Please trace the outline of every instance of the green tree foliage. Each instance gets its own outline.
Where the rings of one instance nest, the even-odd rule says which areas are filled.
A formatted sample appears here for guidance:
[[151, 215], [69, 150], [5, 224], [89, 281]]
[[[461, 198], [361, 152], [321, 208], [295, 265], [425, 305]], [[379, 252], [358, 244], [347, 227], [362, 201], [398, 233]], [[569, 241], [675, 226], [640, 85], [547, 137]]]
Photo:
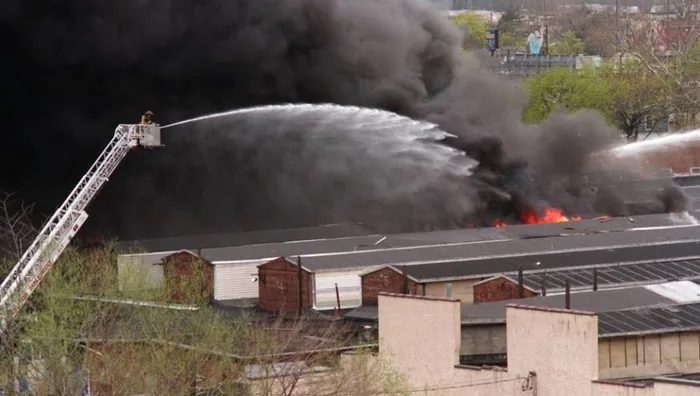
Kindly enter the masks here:
[[561, 37], [555, 40], [549, 44], [549, 55], [574, 55], [583, 54], [585, 46], [583, 40], [579, 39], [574, 32], [570, 31], [562, 33]]
[[607, 90], [599, 73], [593, 69], [586, 69], [575, 71], [568, 68], [552, 68], [547, 71], [528, 78], [526, 85], [528, 101], [523, 111], [523, 120], [529, 123], [538, 123], [545, 119], [552, 112], [561, 110], [573, 112], [584, 108], [595, 109], [599, 107], [602, 102], [606, 101]]
[[636, 140], [641, 126], [648, 118], [652, 120], [659, 120], [667, 117], [667, 106], [664, 85], [656, 78], [648, 73], [642, 63], [633, 61], [616, 65], [616, 67], [608, 66], [601, 69], [600, 73], [605, 83], [607, 90], [607, 107], [598, 108], [605, 113], [609, 121], [622, 131], [628, 139]]
[[[194, 280], [187, 284], [181, 279], [175, 284], [165, 285], [155, 291], [139, 293], [129, 290], [128, 300], [118, 286], [117, 250], [108, 248], [89, 251], [68, 249], [48, 274], [0, 340], [0, 389], [11, 389], [16, 378], [27, 378], [35, 395], [78, 395], [89, 375], [92, 392], [105, 395], [151, 394], [156, 395], [183, 395], [187, 394], [276, 396], [352, 394], [360, 396], [380, 394], [404, 394], [404, 378], [370, 351], [360, 349], [355, 359], [343, 364], [337, 349], [355, 341], [352, 330], [334, 321], [318, 321], [303, 317], [271, 320], [265, 316], [250, 314], [231, 315], [206, 303], [201, 280], [210, 275], [194, 271]], [[174, 295], [191, 305], [168, 303]], [[149, 297], [149, 301], [135, 300], [134, 296]]]
[[665, 95], [662, 84], [652, 76], [645, 72], [644, 66], [637, 62], [628, 62], [621, 65], [605, 65], [599, 69], [589, 68], [575, 71], [567, 68], [555, 68], [529, 78], [526, 83], [528, 99], [523, 115], [524, 122], [539, 123], [555, 110], [573, 112], [583, 109], [592, 109], [600, 111], [610, 124], [618, 128], [630, 139], [636, 139], [641, 124], [649, 117], [659, 120], [666, 115]]
[[461, 28], [464, 33], [463, 48], [470, 50], [481, 48], [485, 46], [486, 34], [487, 25], [483, 19], [474, 12], [465, 12], [454, 16], [450, 17], [451, 21]]
[[518, 51], [524, 51], [526, 48], [526, 38], [528, 34], [527, 25], [523, 22], [524, 14], [522, 8], [515, 6], [509, 6], [502, 15], [496, 27], [498, 28], [500, 37], [500, 48], [507, 50]]

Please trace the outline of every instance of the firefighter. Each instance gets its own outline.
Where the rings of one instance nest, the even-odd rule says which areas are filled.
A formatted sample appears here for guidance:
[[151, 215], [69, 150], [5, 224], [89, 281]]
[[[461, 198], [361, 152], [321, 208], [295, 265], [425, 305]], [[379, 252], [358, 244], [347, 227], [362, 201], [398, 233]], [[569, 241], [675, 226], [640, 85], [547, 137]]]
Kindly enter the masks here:
[[152, 118], [153, 114], [153, 112], [149, 110], [150, 111], [146, 111], [141, 117], [141, 122], [139, 123], [143, 125], [148, 124], [153, 124]]

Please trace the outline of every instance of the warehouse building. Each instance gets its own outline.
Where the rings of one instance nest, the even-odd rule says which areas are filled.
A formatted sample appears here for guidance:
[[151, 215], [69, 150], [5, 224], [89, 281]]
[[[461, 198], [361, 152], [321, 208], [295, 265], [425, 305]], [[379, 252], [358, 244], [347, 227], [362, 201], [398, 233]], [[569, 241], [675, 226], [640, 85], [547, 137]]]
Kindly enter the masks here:
[[[523, 297], [538, 295], [543, 292], [538, 288], [544, 283], [555, 294], [567, 281], [580, 289], [620, 287], [626, 285], [657, 283], [667, 280], [700, 278], [700, 246], [696, 242], [650, 243], [640, 246], [618, 246], [612, 240], [602, 240], [612, 244], [608, 249], [601, 245], [588, 247], [596, 250], [576, 250], [562, 253], [509, 256], [497, 256], [481, 260], [462, 260], [455, 262], [439, 262], [426, 265], [378, 266], [369, 259], [357, 259], [361, 254], [322, 255], [295, 259], [279, 258], [259, 266], [260, 292], [260, 306], [273, 311], [290, 309], [287, 302], [297, 298], [297, 262], [301, 262], [305, 284], [302, 288], [310, 290], [309, 299], [304, 301], [305, 307], [322, 310], [336, 308], [342, 309], [374, 304], [378, 292], [404, 292], [410, 294], [444, 297], [465, 298], [463, 302], [503, 300], [520, 296], [520, 283], [505, 274], [490, 272], [499, 269], [505, 272], [520, 269], [526, 264], [531, 268], [539, 261], [539, 267], [550, 267], [527, 274], [523, 271]], [[433, 246], [415, 249], [398, 249], [381, 253], [388, 255], [401, 254], [415, 258], [425, 250], [437, 249]], [[284, 263], [286, 280], [276, 278], [280, 263]], [[587, 237], [559, 237], [568, 242]], [[555, 245], [555, 238], [537, 239]], [[460, 248], [467, 249], [480, 244], [461, 244]], [[672, 261], [665, 258], [680, 256], [686, 259]], [[442, 245], [442, 250], [452, 249], [455, 245]], [[636, 240], [651, 236], [642, 232]], [[265, 301], [269, 296], [275, 296], [276, 301]], [[362, 314], [362, 319], [368, 319], [366, 309]], [[356, 313], [350, 312], [347, 317], [352, 318]], [[660, 237], [656, 229], [654, 238]], [[506, 247], [509, 242], [501, 242]]]
[[[489, 306], [480, 303], [542, 296], [563, 295], [567, 284], [572, 292], [616, 289], [659, 284], [675, 281], [700, 281], [700, 257], [695, 259], [677, 260], [658, 260], [623, 263], [600, 264], [573, 268], [564, 267], [546, 270], [534, 270], [508, 273], [494, 276], [474, 284], [472, 294], [477, 307]], [[405, 274], [407, 266], [390, 270], [395, 275], [387, 275], [383, 278], [375, 275], [389, 270], [382, 269], [366, 274], [362, 279], [362, 306], [344, 314], [346, 319], [366, 325], [376, 326], [378, 314], [376, 303], [377, 295], [382, 292], [400, 292], [403, 283], [411, 287], [402, 290], [409, 294], [423, 295], [414, 291], [422, 288], [421, 280]], [[443, 295], [433, 296], [447, 298]]]
[[[444, 296], [451, 286], [453, 297], [472, 302], [474, 283], [511, 271], [594, 265], [603, 263], [687, 257], [697, 254], [696, 241], [700, 235], [700, 227], [658, 225], [672, 222], [666, 214], [600, 222], [593, 220], [571, 223], [514, 226], [505, 228], [467, 229], [410, 234], [358, 236], [316, 240], [185, 250], [190, 254], [207, 261], [213, 268], [213, 300], [257, 299], [261, 288], [256, 282], [259, 277], [259, 266], [283, 256], [294, 263], [300, 254], [304, 266], [314, 273], [311, 306], [318, 310], [337, 306], [336, 283], [341, 293], [341, 307], [360, 306], [361, 274], [389, 265], [408, 269], [409, 275], [423, 283], [419, 294]], [[132, 284], [141, 287], [161, 287], [163, 283], [163, 259], [177, 252], [163, 252], [123, 255], [119, 257], [120, 285], [123, 291]], [[639, 246], [646, 246], [646, 251], [639, 250]]]
[[[571, 293], [570, 298], [563, 295], [529, 298], [521, 300], [517, 303], [549, 308], [569, 308], [599, 313], [599, 366], [601, 378], [616, 378], [667, 374], [675, 372], [700, 372], [700, 281], [679, 281], [659, 284], [594, 292]], [[468, 364], [477, 363], [504, 364], [507, 351], [506, 308], [508, 301], [463, 305], [461, 311], [461, 362]]]
[[[697, 373], [689, 373], [684, 376], [677, 372], [666, 374], [606, 378], [606, 370], [600, 370], [601, 350], [599, 335], [616, 337], [623, 333], [639, 335], [641, 328], [657, 330], [654, 337], [666, 337], [641, 348], [629, 346], [629, 350], [647, 351], [642, 366], [680, 352], [678, 332], [700, 329], [699, 316], [672, 315], [671, 319], [679, 321], [675, 328], [655, 317], [656, 312], [631, 314], [613, 313], [609, 315], [561, 308], [544, 308], [530, 305], [512, 304], [505, 306], [505, 322], [507, 338], [507, 368], [465, 365], [459, 363], [461, 344], [461, 303], [457, 300], [389, 294], [380, 294], [378, 298], [381, 326], [379, 330], [380, 353], [405, 375], [413, 392], [434, 395], [509, 396], [513, 395], [544, 396], [687, 396], [700, 394], [700, 382], [692, 379]], [[694, 346], [687, 343], [689, 352], [697, 354], [697, 338]], [[667, 356], [660, 352], [665, 348], [669, 349]], [[692, 342], [689, 335], [684, 342]]]
[[[644, 245], [595, 250], [513, 256], [509, 257], [495, 257], [487, 259], [425, 265], [387, 266], [361, 274], [363, 297], [376, 300], [378, 291], [397, 292], [404, 275], [417, 294], [437, 297], [458, 298], [464, 303], [504, 300], [520, 297], [519, 282], [521, 268], [523, 283], [523, 297], [563, 292], [567, 280], [572, 290], [601, 289], [676, 280], [700, 278], [700, 246], [695, 242], [681, 242], [677, 243]], [[490, 272], [495, 269], [503, 269], [502, 273]]]

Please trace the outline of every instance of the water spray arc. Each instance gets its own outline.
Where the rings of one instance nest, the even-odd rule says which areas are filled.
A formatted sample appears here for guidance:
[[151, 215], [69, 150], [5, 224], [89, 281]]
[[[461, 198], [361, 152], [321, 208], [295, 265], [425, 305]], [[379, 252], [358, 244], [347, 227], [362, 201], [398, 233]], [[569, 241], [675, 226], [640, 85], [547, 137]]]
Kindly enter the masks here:
[[656, 150], [685, 144], [691, 142], [700, 141], [700, 129], [679, 133], [669, 134], [669, 135], [653, 139], [634, 142], [621, 145], [613, 148], [608, 151], [620, 158], [623, 158]]

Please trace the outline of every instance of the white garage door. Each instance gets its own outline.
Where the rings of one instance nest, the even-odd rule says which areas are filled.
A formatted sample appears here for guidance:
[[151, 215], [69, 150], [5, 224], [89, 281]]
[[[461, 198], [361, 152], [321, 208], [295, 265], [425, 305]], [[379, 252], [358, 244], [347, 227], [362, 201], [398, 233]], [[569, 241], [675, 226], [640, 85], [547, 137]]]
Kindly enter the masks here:
[[215, 262], [214, 271], [214, 299], [218, 301], [248, 298], [258, 298], [259, 291], [257, 282], [253, 282], [253, 278], [257, 278], [258, 268], [256, 267], [266, 261], [257, 261], [221, 264]]
[[133, 254], [121, 255], [117, 258], [118, 265], [119, 291], [156, 288], [161, 286], [163, 279], [163, 267], [160, 260], [176, 252], [163, 252], [159, 253]]
[[341, 309], [358, 307], [361, 303], [361, 280], [359, 276], [359, 272], [343, 272], [341, 273], [315, 274], [315, 281], [314, 308], [319, 310], [332, 309], [336, 307], [337, 303], [335, 284], [337, 284], [340, 298], [340, 303]]

